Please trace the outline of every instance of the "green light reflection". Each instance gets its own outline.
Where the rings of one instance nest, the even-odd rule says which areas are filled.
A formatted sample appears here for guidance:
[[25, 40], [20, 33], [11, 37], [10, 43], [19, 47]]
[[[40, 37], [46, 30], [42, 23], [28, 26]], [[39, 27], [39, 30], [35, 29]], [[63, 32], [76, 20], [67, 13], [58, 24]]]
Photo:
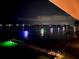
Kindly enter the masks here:
[[18, 45], [17, 43], [10, 41], [3, 41], [5, 42], [1, 42], [0, 45], [2, 47], [12, 47]]

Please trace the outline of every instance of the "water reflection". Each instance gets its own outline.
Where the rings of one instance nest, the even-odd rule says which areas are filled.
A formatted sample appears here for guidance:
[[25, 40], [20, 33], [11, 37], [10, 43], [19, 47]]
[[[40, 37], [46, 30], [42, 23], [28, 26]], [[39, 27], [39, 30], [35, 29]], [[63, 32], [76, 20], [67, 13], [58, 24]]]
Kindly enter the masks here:
[[50, 28], [50, 33], [53, 34], [53, 28], [54, 27]]
[[74, 25], [73, 28], [74, 32], [76, 32], [76, 27]]
[[64, 33], [65, 31], [65, 27], [63, 25], [62, 30]]
[[58, 26], [58, 34], [60, 32], [60, 28]]
[[[75, 34], [79, 32], [77, 31], [75, 25], [74, 27], [72, 26], [66, 25], [68, 26], [63, 26], [59, 25], [61, 26], [54, 25], [50, 26], [46, 25], [42, 26], [44, 25], [40, 26], [42, 25], [35, 25], [37, 26], [33, 25], [35, 26], [28, 25], [30, 26], [22, 25], [21, 26], [18, 24], [15, 25], [17, 26], [10, 26], [10, 28], [7, 26], [3, 26], [3, 28], [1, 24], [0, 27], [0, 38], [2, 39], [3, 38], [8, 39], [15, 38], [16, 40], [16, 37], [19, 41], [19, 39], [23, 39], [24, 37], [27, 38], [29, 42], [30, 41], [32, 43], [42, 47], [51, 49], [53, 46], [53, 49], [60, 50], [58, 49], [62, 50], [65, 46], [67, 44], [68, 40], [69, 39], [73, 37], [77, 37], [77, 34]], [[23, 35], [25, 36], [21, 38], [21, 34], [20, 36], [19, 32], [23, 32], [24, 34]], [[45, 40], [42, 40], [43, 39]]]
[[29, 32], [27, 31], [23, 31], [24, 38], [28, 39], [28, 36]]
[[[76, 27], [75, 26], [73, 27], [68, 26], [70, 25], [61, 26], [63, 25], [56, 26], [58, 25], [52, 25], [50, 26], [46, 25], [42, 26], [44, 25], [40, 26], [42, 25], [36, 25], [30, 26], [32, 25], [28, 26], [24, 25], [26, 24], [19, 25], [21, 24], [15, 24], [17, 25], [13, 26], [9, 24], [9, 26], [3, 26], [3, 28], [1, 24], [0, 27], [0, 29], [3, 29], [1, 30], [7, 33], [5, 34], [9, 34], [6, 32], [10, 32], [10, 34], [14, 34], [12, 33], [13, 31], [18, 33], [19, 32], [29, 30], [30, 34], [31, 33], [29, 36], [34, 36], [35, 35], [39, 37], [41, 36], [44, 37], [49, 38], [50, 36], [53, 40], [53, 38], [57, 38], [61, 39], [61, 35], [63, 39], [64, 38], [65, 38], [66, 35], [71, 35], [71, 34], [75, 36], [76, 38], [76, 32], [75, 34], [76, 30]], [[72, 30], [72, 28], [73, 28], [73, 29]]]
[[44, 28], [41, 28], [40, 32], [42, 37], [43, 35], [44, 37], [44, 32], [45, 32]]
[[[10, 26], [10, 28], [6, 26], [4, 27], [2, 27], [3, 38], [9, 38], [7, 39], [12, 38], [16, 38], [21, 39], [24, 37], [20, 37], [22, 36], [18, 33], [21, 32], [28, 30], [30, 32], [29, 36], [28, 34], [25, 34], [25, 37], [28, 37], [28, 39], [33, 41], [33, 40], [37, 41], [41, 41], [41, 39], [45, 39], [46, 41], [42, 41], [46, 43], [47, 42], [47, 44], [52, 41], [55, 43], [57, 43], [59, 40], [59, 42], [62, 41], [64, 41], [67, 37], [71, 38], [69, 37], [77, 37], [76, 32], [76, 27], [72, 27], [68, 25], [63, 26], [65, 25], [62, 26], [62, 25], [57, 26], [59, 25], [50, 25], [52, 26], [44, 25], [40, 26], [42, 25], [31, 25], [33, 26], [29, 25], [31, 26], [26, 26], [25, 24], [19, 25], [21, 24], [17, 24], [14, 26]], [[0, 29], [1, 29], [1, 28], [0, 27]], [[27, 33], [28, 33], [28, 32], [27, 31]], [[1, 35], [1, 34], [0, 33], [0, 35]], [[51, 40], [51, 41], [50, 42], [50, 40]]]

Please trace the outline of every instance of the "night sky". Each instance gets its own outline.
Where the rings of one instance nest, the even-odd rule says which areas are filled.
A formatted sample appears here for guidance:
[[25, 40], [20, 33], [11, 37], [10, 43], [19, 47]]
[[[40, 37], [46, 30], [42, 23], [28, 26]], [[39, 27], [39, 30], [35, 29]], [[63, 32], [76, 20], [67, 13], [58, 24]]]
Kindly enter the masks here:
[[[3, 18], [1, 22], [0, 23], [4, 23], [5, 20], [7, 24], [8, 23], [24, 23], [29, 24], [27, 23], [32, 23], [32, 20], [34, 23], [39, 21], [36, 21], [37, 18], [42, 18], [40, 19], [44, 18], [45, 19], [44, 17], [46, 17], [50, 18], [52, 16], [58, 15], [56, 16], [60, 15], [58, 16], [64, 16], [66, 19], [67, 16], [71, 18], [68, 18], [72, 20], [70, 21], [69, 19], [70, 22], [74, 20], [71, 19], [74, 19], [63, 11], [61, 10], [57, 7], [47, 0], [21, 0], [19, 1], [13, 0], [9, 1], [5, 1], [5, 3], [3, 0], [2, 9], [5, 11], [2, 11], [3, 15]], [[48, 18], [47, 22], [49, 20]], [[43, 23], [45, 21], [44, 19]], [[49, 23], [51, 22], [50, 20]], [[30, 22], [29, 20], [30, 18]]]

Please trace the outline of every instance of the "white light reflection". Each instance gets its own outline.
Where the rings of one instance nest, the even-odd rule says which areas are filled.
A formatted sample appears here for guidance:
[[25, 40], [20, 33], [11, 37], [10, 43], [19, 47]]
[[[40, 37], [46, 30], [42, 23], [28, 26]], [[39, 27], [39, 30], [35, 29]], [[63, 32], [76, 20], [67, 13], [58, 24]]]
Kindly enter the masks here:
[[60, 28], [58, 26], [58, 32], [60, 32]]
[[25, 24], [23, 24], [21, 25], [23, 30], [24, 30]]
[[4, 26], [6, 26], [10, 29], [11, 26], [14, 26], [11, 24], [7, 24]]
[[54, 27], [50, 28], [50, 33], [53, 34], [53, 28]]
[[65, 31], [65, 27], [63, 25], [62, 29], [64, 33]]
[[73, 29], [75, 33], [76, 31], [76, 27], [74, 25]]
[[42, 37], [43, 35], [44, 37], [44, 28], [41, 28], [40, 32]]
[[73, 32], [74, 30], [73, 34], [74, 32], [74, 37], [77, 37], [76, 32], [76, 26], [73, 26]]

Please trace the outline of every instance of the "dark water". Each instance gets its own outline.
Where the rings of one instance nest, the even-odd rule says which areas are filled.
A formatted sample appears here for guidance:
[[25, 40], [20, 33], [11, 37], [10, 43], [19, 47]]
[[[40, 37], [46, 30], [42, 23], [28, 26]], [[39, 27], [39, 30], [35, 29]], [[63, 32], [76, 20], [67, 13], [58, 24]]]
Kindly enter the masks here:
[[[69, 29], [74, 30], [70, 27], [68, 25], [66, 29], [66, 26], [64, 26], [57, 25], [59, 26], [55, 25], [51, 26], [51, 27], [47, 25], [43, 25], [45, 26], [26, 26], [23, 28], [22, 26], [16, 27], [18, 26], [13, 26], [9, 28], [10, 27], [3, 26], [2, 29], [0, 28], [1, 29], [0, 32], [0, 38], [1, 40], [0, 41], [3, 41], [13, 39], [13, 38], [19, 40], [26, 40], [30, 42], [32, 44], [34, 44], [38, 46], [47, 48], [51, 49], [52, 47], [52, 50], [55, 46], [55, 48], [59, 46], [60, 45], [67, 43], [67, 41], [71, 38], [73, 34], [71, 30], [69, 33], [67, 29]], [[27, 31], [25, 30], [29, 31], [28, 38], [24, 38], [23, 34], [22, 33], [23, 31]], [[44, 33], [45, 34], [41, 35], [41, 29], [43, 29]], [[64, 29], [63, 31], [63, 26], [64, 28]], [[51, 29], [52, 28], [54, 29]]]
[[[49, 26], [47, 25], [43, 26], [39, 25], [41, 26], [25, 26], [24, 28], [21, 26], [17, 27], [15, 26], [9, 27], [11, 28], [4, 26], [1, 28], [0, 29], [0, 41], [10, 40], [13, 39], [25, 41], [28, 41], [30, 45], [31, 44], [37, 46], [41, 48], [45, 48], [49, 50], [51, 50], [51, 49], [55, 51], [62, 51], [66, 49], [67, 47], [67, 45], [71, 40], [73, 36], [74, 38], [75, 34], [73, 31], [73, 28], [69, 26], [64, 26], [65, 30], [63, 30], [63, 26], [58, 26], [60, 25], [56, 26], [58, 25]], [[24, 50], [20, 51], [20, 52], [24, 51], [23, 52], [27, 51], [26, 52], [31, 54], [28, 54], [28, 57], [30, 55], [31, 56], [35, 58], [36, 58], [37, 55], [39, 55], [39, 52], [34, 52], [34, 51], [27, 48], [28, 49]], [[29, 32], [28, 37], [29, 38], [24, 38], [23, 34], [24, 33], [22, 32], [27, 30]], [[41, 30], [45, 32], [44, 33], [42, 36], [41, 34]], [[58, 30], [59, 27], [59, 32]], [[52, 28], [54, 29], [51, 29]], [[17, 53], [18, 55], [18, 52]]]

